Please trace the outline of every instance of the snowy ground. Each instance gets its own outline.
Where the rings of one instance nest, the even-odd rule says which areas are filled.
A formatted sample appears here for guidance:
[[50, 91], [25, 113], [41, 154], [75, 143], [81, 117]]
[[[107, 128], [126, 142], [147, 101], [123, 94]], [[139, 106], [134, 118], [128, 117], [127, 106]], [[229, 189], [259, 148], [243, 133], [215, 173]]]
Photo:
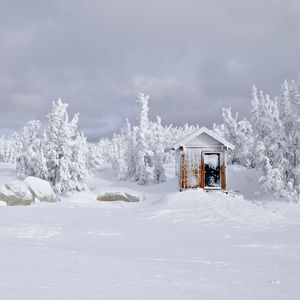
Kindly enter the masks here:
[[[39, 203], [26, 207], [10, 207], [0, 206], [0, 299], [10, 300], [77, 299], [91, 300], [96, 299], [242, 299], [300, 299], [300, 205], [261, 200], [266, 197], [260, 192], [255, 181], [257, 173], [236, 167], [229, 170], [229, 178], [232, 190], [239, 190], [246, 197], [226, 195], [220, 192], [187, 191], [181, 193], [177, 192], [177, 184], [170, 169], [169, 179], [165, 184], [140, 187], [133, 183], [115, 181], [110, 169], [99, 170], [89, 183], [90, 192], [70, 194], [59, 203]], [[142, 201], [138, 203], [115, 202], [107, 203], [96, 201], [96, 195], [107, 191], [117, 191], [130, 192], [141, 197]], [[14, 168], [3, 163], [0, 167], [0, 182], [4, 183], [15, 177]]]

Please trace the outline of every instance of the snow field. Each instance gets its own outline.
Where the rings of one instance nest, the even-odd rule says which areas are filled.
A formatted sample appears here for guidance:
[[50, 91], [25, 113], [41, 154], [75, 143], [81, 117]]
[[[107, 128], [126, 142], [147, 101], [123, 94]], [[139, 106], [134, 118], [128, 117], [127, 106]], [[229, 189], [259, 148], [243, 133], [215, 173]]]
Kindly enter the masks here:
[[[105, 167], [89, 180], [89, 192], [69, 194], [56, 203], [37, 202], [30, 206], [0, 207], [0, 287], [1, 299], [11, 300], [60, 299], [202, 299], [299, 299], [300, 257], [300, 209], [298, 204], [273, 201], [265, 201], [262, 192], [258, 197], [254, 178], [258, 175], [232, 166], [228, 169], [232, 190], [239, 190], [240, 194], [228, 195], [218, 191], [208, 192], [197, 190], [177, 192], [177, 181], [173, 177], [173, 168], [167, 169], [168, 181], [157, 185], [139, 186], [131, 182], [115, 180], [111, 169]], [[131, 203], [118, 201], [114, 202], [102, 202], [96, 200], [97, 195], [107, 191], [119, 191], [131, 193], [142, 198], [141, 202]], [[2, 164], [1, 184], [14, 178], [13, 166]], [[244, 199], [241, 194], [250, 194], [251, 201]]]

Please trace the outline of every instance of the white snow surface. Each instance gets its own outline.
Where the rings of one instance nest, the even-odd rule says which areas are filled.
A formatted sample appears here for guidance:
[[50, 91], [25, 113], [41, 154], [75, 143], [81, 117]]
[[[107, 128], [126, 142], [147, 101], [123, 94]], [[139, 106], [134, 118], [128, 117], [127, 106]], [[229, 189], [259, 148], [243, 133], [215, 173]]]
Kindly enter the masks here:
[[[255, 180], [260, 176], [256, 171], [228, 166], [230, 189], [240, 192], [227, 194], [219, 191], [206, 192], [201, 190], [177, 191], [177, 180], [173, 177], [174, 171], [171, 167], [167, 169], [168, 180], [164, 184], [140, 186], [134, 183], [114, 180], [112, 170], [106, 166], [98, 170], [89, 182], [89, 192], [70, 194], [57, 203], [37, 202], [30, 206], [18, 207], [0, 206], [0, 299], [11, 300], [32, 300], [55, 299], [59, 300], [96, 299], [226, 299], [279, 299], [300, 299], [300, 204], [275, 201], [262, 194]], [[141, 202], [103, 202], [95, 200], [98, 195], [107, 191], [128, 192], [140, 197]], [[14, 165], [0, 164], [0, 185], [15, 178]]]

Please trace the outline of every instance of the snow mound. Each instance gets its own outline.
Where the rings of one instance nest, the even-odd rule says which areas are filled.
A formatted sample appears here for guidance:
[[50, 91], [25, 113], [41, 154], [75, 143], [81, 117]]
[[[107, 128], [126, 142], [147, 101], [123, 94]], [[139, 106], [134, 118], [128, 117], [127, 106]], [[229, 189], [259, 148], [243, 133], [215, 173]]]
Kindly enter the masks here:
[[36, 177], [28, 176], [24, 181], [31, 192], [35, 200], [36, 199], [37, 199], [42, 202], [57, 202], [58, 200], [49, 182]]
[[267, 198], [267, 196], [259, 183], [259, 179], [262, 175], [261, 171], [237, 165], [227, 165], [228, 183], [228, 189], [234, 190], [238, 190], [245, 198], [251, 200], [263, 198]]
[[103, 194], [98, 196], [97, 199], [99, 201], [117, 201], [134, 202], [138, 202], [140, 201], [139, 197], [129, 193], [117, 192], [107, 192]]
[[8, 183], [0, 187], [0, 201], [1, 201], [5, 202], [8, 206], [23, 205], [29, 205], [33, 202], [33, 197], [31, 193], [27, 187], [23, 182], [15, 181]]
[[265, 226], [281, 222], [285, 220], [280, 212], [270, 210], [261, 203], [256, 203], [252, 201], [245, 200], [242, 195], [234, 194], [226, 194], [220, 191], [212, 191], [208, 192], [204, 190], [191, 190], [169, 194], [166, 198], [163, 199], [164, 207], [159, 211], [152, 213], [150, 219], [155, 219], [161, 222], [198, 224], [209, 225], [213, 224], [224, 225], [231, 224], [241, 226], [239, 225]]

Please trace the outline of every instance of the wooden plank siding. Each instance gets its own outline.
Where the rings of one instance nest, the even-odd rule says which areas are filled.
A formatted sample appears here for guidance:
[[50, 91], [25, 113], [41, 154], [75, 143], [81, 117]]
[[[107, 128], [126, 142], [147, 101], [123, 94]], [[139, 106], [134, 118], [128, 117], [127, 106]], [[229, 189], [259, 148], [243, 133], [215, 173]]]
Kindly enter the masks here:
[[187, 158], [185, 154], [184, 149], [180, 149], [179, 156], [179, 170], [178, 174], [179, 180], [179, 189], [182, 190], [190, 188], [205, 188], [205, 172], [204, 157], [204, 153], [220, 153], [220, 189], [226, 189], [227, 182], [226, 173], [226, 154], [223, 149], [213, 147], [209, 148], [206, 147], [201, 149], [201, 161], [197, 169], [193, 170], [193, 174], [197, 179], [197, 186], [189, 186], [187, 176]]

